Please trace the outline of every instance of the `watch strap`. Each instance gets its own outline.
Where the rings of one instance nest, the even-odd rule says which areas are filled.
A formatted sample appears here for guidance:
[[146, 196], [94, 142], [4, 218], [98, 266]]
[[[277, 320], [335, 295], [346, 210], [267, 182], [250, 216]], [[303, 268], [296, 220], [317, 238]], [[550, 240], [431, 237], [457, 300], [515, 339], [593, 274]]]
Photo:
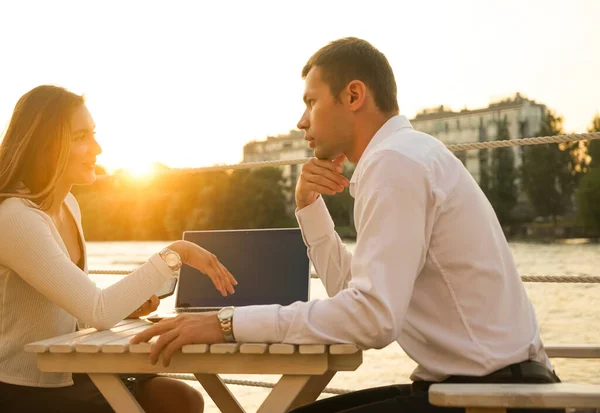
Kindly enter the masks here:
[[230, 343], [235, 342], [235, 338], [233, 334], [233, 311], [232, 311], [230, 316], [228, 317], [218, 317], [223, 335], [226, 342]]

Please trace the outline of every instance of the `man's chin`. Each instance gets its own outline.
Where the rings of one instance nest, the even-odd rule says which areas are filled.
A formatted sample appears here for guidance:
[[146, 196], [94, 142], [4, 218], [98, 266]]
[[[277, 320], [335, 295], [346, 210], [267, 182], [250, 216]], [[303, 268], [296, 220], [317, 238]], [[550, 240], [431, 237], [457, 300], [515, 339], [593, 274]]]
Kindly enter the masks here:
[[320, 148], [315, 148], [313, 151], [313, 156], [318, 159], [321, 160], [331, 160], [331, 158], [330, 154], [325, 151], [318, 149]]
[[338, 156], [342, 155], [342, 153], [336, 154], [326, 153], [315, 148], [314, 152], [313, 150], [314, 157], [320, 160], [325, 160], [334, 161]]

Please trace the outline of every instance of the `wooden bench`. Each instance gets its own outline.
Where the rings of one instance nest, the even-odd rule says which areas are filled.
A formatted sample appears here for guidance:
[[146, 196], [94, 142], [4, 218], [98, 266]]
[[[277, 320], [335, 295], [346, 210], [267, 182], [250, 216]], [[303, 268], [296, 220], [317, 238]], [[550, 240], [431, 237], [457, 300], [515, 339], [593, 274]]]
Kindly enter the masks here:
[[429, 402], [434, 405], [448, 407], [464, 407], [467, 413], [505, 413], [507, 408], [600, 408], [600, 385], [563, 383], [555, 384], [436, 384], [431, 386], [429, 390]]
[[572, 344], [566, 345], [554, 344], [550, 344], [544, 346], [547, 353], [550, 358], [574, 358], [591, 359], [600, 358], [600, 345], [594, 344]]
[[[600, 385], [565, 383], [556, 384], [437, 384], [432, 386], [429, 391], [429, 400], [434, 405], [450, 407], [465, 407], [467, 413], [505, 413], [507, 408], [600, 408]], [[552, 358], [566, 358], [589, 359], [600, 358], [600, 345], [584, 344], [574, 344], [568, 345], [550, 344], [545, 346], [548, 356]]]

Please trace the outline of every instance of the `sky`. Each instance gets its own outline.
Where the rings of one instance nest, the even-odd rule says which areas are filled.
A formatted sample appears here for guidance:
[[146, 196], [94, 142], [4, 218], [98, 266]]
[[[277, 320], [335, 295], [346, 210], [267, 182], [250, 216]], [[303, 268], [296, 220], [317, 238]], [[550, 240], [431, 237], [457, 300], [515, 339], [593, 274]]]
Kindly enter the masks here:
[[595, 114], [600, 112], [599, 0], [486, 0], [300, 1], [232, 1], [223, 2], [127, 0], [29, 1], [0, 1], [0, 126], [3, 131], [19, 96], [39, 84], [56, 84], [86, 96], [88, 106], [97, 125], [97, 138], [104, 149], [97, 161], [112, 170], [119, 168], [139, 169], [158, 161], [172, 167], [188, 167], [241, 162], [244, 143], [294, 129], [303, 111], [301, 69], [308, 58], [322, 46], [340, 37], [354, 36], [366, 39], [386, 55], [396, 75], [400, 112], [410, 118], [422, 109], [443, 104], [453, 109], [486, 107], [491, 101], [519, 93], [549, 106], [563, 117], [566, 132], [585, 132]]

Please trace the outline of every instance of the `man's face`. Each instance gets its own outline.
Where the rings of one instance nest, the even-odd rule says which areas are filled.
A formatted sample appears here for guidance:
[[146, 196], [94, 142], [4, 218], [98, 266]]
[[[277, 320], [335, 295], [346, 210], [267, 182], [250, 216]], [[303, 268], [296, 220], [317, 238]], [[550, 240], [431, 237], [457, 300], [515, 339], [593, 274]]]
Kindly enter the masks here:
[[332, 95], [329, 85], [322, 80], [320, 67], [313, 67], [305, 78], [305, 85], [304, 100], [306, 109], [298, 123], [298, 128], [305, 131], [305, 138], [314, 152], [315, 157], [322, 159], [332, 159], [352, 149], [352, 123], [351, 112], [346, 109], [343, 103], [339, 101]]

